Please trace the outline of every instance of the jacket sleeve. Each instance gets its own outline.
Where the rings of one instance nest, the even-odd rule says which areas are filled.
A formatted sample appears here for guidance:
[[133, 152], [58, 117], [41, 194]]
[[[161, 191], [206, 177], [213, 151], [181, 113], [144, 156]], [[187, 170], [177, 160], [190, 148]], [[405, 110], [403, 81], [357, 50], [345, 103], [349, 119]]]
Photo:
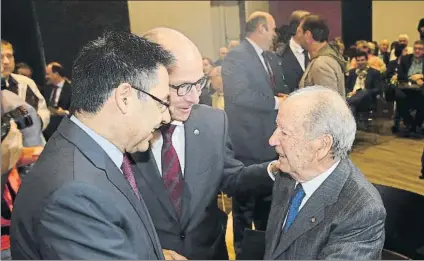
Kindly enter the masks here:
[[224, 93], [226, 101], [228, 100], [232, 103], [242, 107], [250, 108], [266, 112], [275, 110], [275, 99], [273, 95], [266, 95], [251, 87], [250, 86], [247, 67], [246, 63], [251, 63], [251, 61], [246, 61], [243, 58], [243, 53], [236, 51], [231, 51], [226, 57], [223, 62], [222, 69], [224, 88]]
[[333, 90], [337, 92], [339, 92], [338, 80], [336, 75], [336, 71], [328, 64], [331, 62], [337, 63], [337, 62], [330, 58], [331, 59], [326, 59], [326, 57], [319, 57], [315, 62], [311, 68], [309, 73], [311, 76], [312, 81], [315, 85], [319, 85]]
[[47, 205], [43, 210], [38, 228], [40, 251], [42, 259], [75, 259], [79, 260], [86, 259], [107, 260], [105, 259], [126, 260], [135, 260], [139, 259], [137, 255], [133, 249], [128, 237], [120, 225], [119, 211], [110, 204], [111, 199], [97, 189], [82, 183], [75, 182], [61, 188], [53, 193], [50, 197]]
[[224, 156], [224, 169], [223, 178], [221, 184], [221, 190], [229, 196], [256, 196], [254, 197], [271, 195], [274, 182], [270, 177], [267, 171], [267, 168], [270, 162], [266, 162], [261, 164], [255, 164], [247, 167], [241, 162], [234, 158], [234, 152], [233, 152], [230, 138], [228, 134], [227, 127], [228, 126], [226, 114], [223, 111], [225, 125], [224, 136], [225, 149]]

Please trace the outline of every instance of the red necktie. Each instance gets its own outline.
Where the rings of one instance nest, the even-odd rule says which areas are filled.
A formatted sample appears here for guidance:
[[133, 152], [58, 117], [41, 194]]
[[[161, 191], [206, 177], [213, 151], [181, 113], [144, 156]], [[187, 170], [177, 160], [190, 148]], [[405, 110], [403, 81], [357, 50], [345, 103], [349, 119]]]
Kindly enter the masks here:
[[123, 158], [123, 162], [121, 168], [122, 171], [125, 178], [129, 183], [132, 189], [136, 195], [139, 200], [141, 199], [138, 189], [133, 172], [131, 166], [131, 164], [130, 160], [126, 154], [124, 154]]
[[163, 144], [162, 149], [161, 155], [162, 175], [165, 187], [169, 194], [170, 199], [174, 207], [178, 217], [180, 217], [181, 213], [182, 200], [183, 182], [182, 172], [178, 156], [175, 149], [172, 144], [172, 135], [177, 125], [171, 125], [167, 128], [162, 129]]

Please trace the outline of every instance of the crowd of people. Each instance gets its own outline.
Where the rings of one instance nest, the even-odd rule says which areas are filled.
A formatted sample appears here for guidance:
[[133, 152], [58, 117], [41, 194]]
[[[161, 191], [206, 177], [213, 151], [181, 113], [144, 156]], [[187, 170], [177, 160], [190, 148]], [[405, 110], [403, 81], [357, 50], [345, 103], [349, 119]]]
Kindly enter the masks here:
[[[251, 227], [264, 232], [257, 257], [267, 259], [379, 259], [384, 245], [386, 212], [379, 193], [348, 157], [356, 135], [358, 114], [375, 110], [377, 98], [396, 101], [393, 132], [399, 132], [402, 121], [408, 134], [420, 135], [424, 112], [424, 40], [416, 40], [411, 51], [408, 47], [408, 37], [402, 34], [390, 50], [386, 39], [377, 44], [361, 40], [345, 51], [342, 39], [328, 40], [329, 29], [323, 17], [299, 10], [292, 13], [288, 26], [277, 29], [274, 18], [269, 13], [255, 12], [249, 15], [246, 24], [246, 38], [219, 49], [220, 58], [216, 61], [203, 57], [195, 44], [180, 32], [167, 28], [153, 28], [141, 36], [129, 33], [111, 31], [84, 46], [74, 61], [71, 83], [61, 63], [53, 62], [46, 65], [46, 86], [37, 86], [31, 78], [31, 68], [23, 63], [15, 64], [12, 44], [2, 39], [1, 59], [2, 89], [1, 93], [2, 133], [2, 259], [162, 259], [173, 260], [196, 259], [229, 259], [225, 242], [227, 215], [217, 206], [217, 195], [222, 192], [232, 198], [234, 245], [238, 257], [252, 245], [243, 244]], [[424, 18], [417, 28], [424, 36]]]

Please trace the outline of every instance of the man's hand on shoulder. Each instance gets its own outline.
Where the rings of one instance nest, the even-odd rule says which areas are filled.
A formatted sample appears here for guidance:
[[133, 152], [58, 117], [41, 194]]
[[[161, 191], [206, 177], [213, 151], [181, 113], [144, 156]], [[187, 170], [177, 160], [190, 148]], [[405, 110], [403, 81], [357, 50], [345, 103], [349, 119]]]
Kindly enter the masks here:
[[187, 260], [187, 258], [179, 254], [172, 250], [163, 249], [163, 253], [165, 258], [165, 260]]

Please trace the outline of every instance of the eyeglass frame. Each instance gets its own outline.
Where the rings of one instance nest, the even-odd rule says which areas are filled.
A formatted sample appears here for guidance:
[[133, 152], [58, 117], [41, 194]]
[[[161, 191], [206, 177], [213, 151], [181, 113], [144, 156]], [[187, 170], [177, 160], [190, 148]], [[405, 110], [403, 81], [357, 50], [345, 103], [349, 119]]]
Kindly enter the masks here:
[[[204, 75], [200, 78], [200, 79], [193, 83], [183, 83], [179, 85], [175, 85], [169, 84], [169, 86], [177, 91], [177, 95], [181, 97], [182, 96], [184, 96], [191, 92], [192, 88], [204, 81], [204, 84], [200, 87], [199, 91], [203, 89], [207, 84], [208, 76]], [[181, 94], [179, 92], [179, 90], [187, 86], [188, 84], [189, 86], [186, 92], [187, 93]]]
[[134, 87], [134, 89], [139, 91], [147, 95], [154, 100], [164, 106], [165, 106], [166, 109], [169, 109], [170, 105], [170, 103], [168, 102], [166, 102], [155, 96], [143, 90], [132, 86], [133, 89]]

